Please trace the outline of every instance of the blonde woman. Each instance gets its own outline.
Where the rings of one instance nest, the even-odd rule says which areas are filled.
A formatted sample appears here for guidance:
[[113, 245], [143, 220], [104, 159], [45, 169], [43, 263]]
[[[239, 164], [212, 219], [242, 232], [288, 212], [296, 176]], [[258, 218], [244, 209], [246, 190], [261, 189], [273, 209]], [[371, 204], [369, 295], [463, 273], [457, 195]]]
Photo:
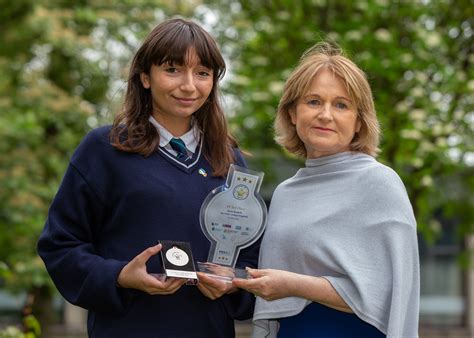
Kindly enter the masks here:
[[258, 295], [254, 314], [254, 337], [329, 337], [400, 337], [409, 338], [418, 336], [419, 280], [419, 264], [415, 218], [403, 183], [393, 170], [377, 161], [379, 128], [370, 87], [362, 70], [341, 54], [340, 50], [326, 43], [320, 43], [306, 52], [287, 81], [277, 114], [275, 125], [277, 142], [289, 151], [306, 159], [306, 166], [276, 188], [271, 204], [267, 229], [262, 242], [258, 269], [248, 269], [251, 279], [234, 281], [234, 285]]

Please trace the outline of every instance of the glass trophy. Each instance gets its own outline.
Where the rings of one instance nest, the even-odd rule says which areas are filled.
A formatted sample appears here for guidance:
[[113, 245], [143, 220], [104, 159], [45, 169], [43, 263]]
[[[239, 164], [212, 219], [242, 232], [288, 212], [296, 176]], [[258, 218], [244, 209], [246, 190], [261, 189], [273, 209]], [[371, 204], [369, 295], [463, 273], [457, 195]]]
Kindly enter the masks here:
[[242, 269], [234, 269], [240, 250], [249, 246], [256, 242], [263, 233], [266, 224], [267, 214], [267, 209], [263, 199], [258, 193], [265, 173], [254, 171], [232, 164], [229, 170], [225, 184], [211, 191], [204, 201], [200, 211], [200, 224], [203, 232], [210, 242], [211, 246], [207, 262], [198, 262], [198, 270], [218, 279], [230, 282], [235, 277], [246, 278], [246, 272]]

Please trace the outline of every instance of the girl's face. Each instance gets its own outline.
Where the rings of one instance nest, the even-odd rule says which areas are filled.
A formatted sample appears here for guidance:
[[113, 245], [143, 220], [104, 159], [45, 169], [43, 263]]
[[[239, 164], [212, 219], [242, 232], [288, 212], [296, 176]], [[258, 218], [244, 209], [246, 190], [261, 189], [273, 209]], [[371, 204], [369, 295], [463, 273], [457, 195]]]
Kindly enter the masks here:
[[355, 133], [359, 131], [361, 126], [357, 116], [357, 108], [350, 99], [346, 89], [342, 80], [328, 69], [324, 68], [317, 73], [308, 91], [303, 97], [299, 99], [295, 110], [290, 113], [291, 120], [296, 127], [297, 134], [304, 144], [307, 151], [307, 158], [316, 158], [330, 155], [350, 150], [350, 144], [354, 137]]
[[190, 128], [191, 115], [198, 110], [206, 101], [213, 87], [213, 70], [203, 66], [194, 48], [190, 48], [187, 52], [185, 65], [181, 65], [170, 63], [165, 63], [158, 66], [152, 64], [149, 74], [141, 73], [140, 77], [144, 88], [150, 89], [152, 98], [153, 110], [153, 117], [162, 125], [175, 136], [180, 136], [187, 132]]

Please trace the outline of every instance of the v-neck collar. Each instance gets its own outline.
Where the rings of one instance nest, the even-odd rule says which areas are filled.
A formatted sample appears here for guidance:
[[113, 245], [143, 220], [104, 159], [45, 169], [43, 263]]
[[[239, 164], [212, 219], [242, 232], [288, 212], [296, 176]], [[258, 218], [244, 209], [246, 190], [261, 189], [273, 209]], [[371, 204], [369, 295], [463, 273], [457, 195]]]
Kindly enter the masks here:
[[190, 173], [195, 170], [196, 167], [202, 156], [202, 152], [203, 138], [201, 138], [200, 142], [196, 150], [192, 156], [185, 159], [179, 159], [174, 155], [169, 152], [166, 148], [162, 147], [158, 148], [159, 153], [171, 164], [183, 171], [187, 173]]

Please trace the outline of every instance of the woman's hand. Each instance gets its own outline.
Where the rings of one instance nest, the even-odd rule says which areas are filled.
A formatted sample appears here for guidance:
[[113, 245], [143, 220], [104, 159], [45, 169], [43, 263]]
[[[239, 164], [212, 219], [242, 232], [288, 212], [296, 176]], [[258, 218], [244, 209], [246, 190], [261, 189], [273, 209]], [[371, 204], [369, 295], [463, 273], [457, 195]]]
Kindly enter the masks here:
[[146, 263], [150, 258], [160, 252], [162, 247], [160, 243], [158, 245], [148, 248], [139, 254], [122, 269], [117, 279], [117, 283], [120, 287], [140, 290], [152, 295], [166, 295], [175, 293], [186, 281], [186, 279], [168, 278], [164, 281], [161, 281], [147, 272]]
[[221, 297], [225, 294], [231, 293], [236, 291], [237, 289], [233, 284], [220, 280], [213, 278], [202, 272], [197, 273], [199, 279], [198, 288], [205, 296], [213, 300], [217, 299]]
[[301, 275], [287, 271], [271, 269], [255, 269], [247, 268], [247, 272], [253, 278], [249, 279], [234, 279], [232, 284], [237, 287], [244, 289], [255, 295], [265, 299], [266, 300], [274, 300], [295, 295], [295, 288], [298, 288], [298, 282]]
[[352, 310], [345, 302], [326, 278], [299, 274], [287, 271], [270, 269], [253, 269], [247, 268], [247, 271], [252, 278], [250, 279], [234, 279], [233, 283], [236, 287], [244, 289], [268, 301], [274, 300], [286, 297], [298, 297], [307, 299], [330, 307], [343, 312], [352, 313]]

